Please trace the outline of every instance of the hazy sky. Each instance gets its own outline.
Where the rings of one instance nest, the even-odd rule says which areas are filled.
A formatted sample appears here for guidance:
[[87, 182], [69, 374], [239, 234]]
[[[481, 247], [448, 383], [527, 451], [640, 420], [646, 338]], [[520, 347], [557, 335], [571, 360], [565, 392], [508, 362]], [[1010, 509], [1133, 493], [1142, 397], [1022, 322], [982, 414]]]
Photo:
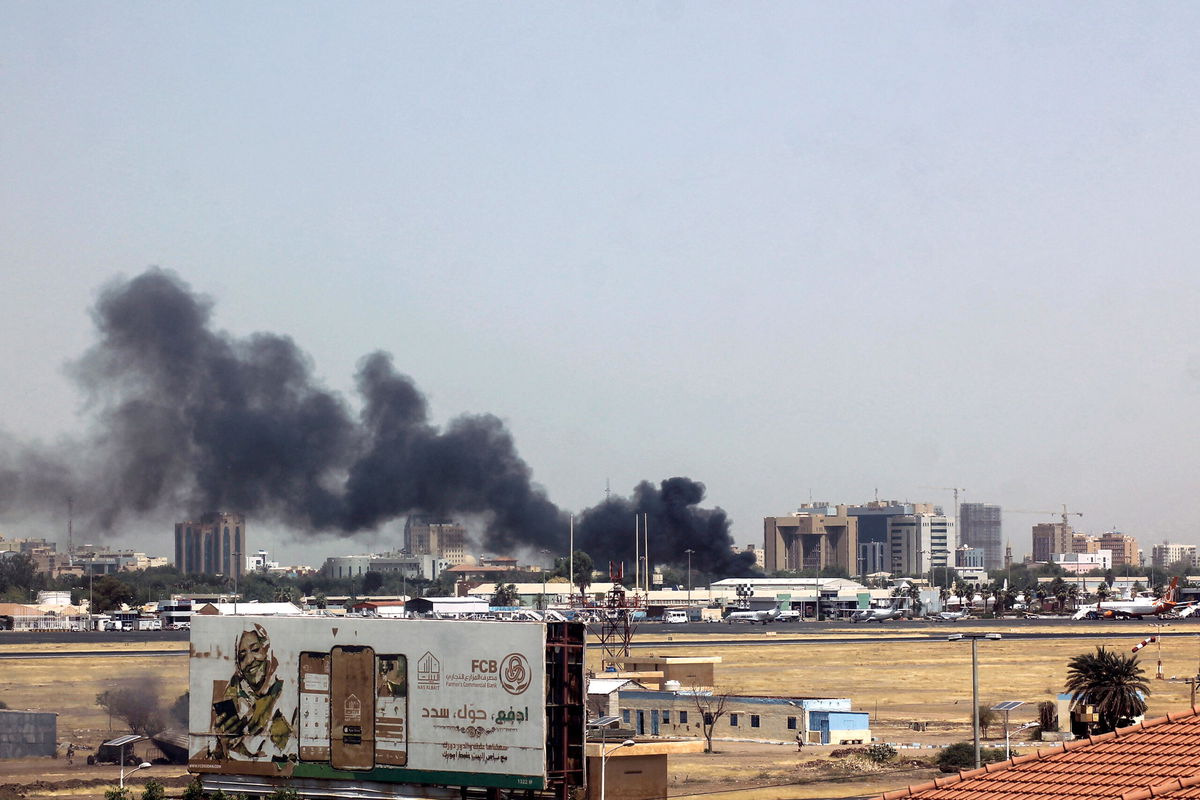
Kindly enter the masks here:
[[[1200, 6], [1186, 3], [263, 3], [61, 3], [4, 3], [0, 15], [0, 426], [17, 437], [51, 439], [81, 430], [81, 396], [63, 371], [95, 338], [89, 310], [104, 282], [158, 264], [215, 300], [217, 325], [238, 336], [262, 329], [292, 336], [330, 387], [350, 394], [357, 359], [384, 348], [428, 396], [437, 419], [490, 411], [506, 421], [537, 480], [560, 506], [578, 510], [644, 480], [685, 475], [708, 485], [707, 502], [731, 513], [737, 542], [761, 542], [762, 516], [787, 513], [810, 498], [855, 504], [875, 497], [952, 503], [951, 493], [921, 487], [967, 487], [965, 499], [1039, 511], [1068, 503], [1080, 528], [1200, 544], [1195, 504], [1200, 467], [1200, 243]], [[264, 536], [284, 562], [370, 548], [380, 539], [302, 547]], [[169, 516], [132, 526], [123, 542], [168, 553]], [[1006, 513], [1005, 528], [1018, 557], [1029, 550], [1029, 525], [1053, 518]], [[0, 525], [3, 534], [55, 535], [55, 521]]]

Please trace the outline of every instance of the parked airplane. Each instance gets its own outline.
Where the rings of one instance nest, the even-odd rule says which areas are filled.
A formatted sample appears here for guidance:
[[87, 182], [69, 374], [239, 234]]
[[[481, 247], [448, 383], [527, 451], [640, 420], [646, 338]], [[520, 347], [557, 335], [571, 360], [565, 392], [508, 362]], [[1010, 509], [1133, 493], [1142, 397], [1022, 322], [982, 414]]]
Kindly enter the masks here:
[[776, 619], [781, 615], [779, 609], [769, 609], [771, 610], [749, 611], [740, 611], [732, 612], [726, 617], [726, 621], [730, 624], [737, 622], [746, 622], [752, 624], [757, 622], [765, 625]]
[[855, 623], [860, 622], [881, 622], [896, 619], [903, 619], [906, 615], [906, 609], [899, 607], [893, 606], [891, 607], [876, 607], [857, 610], [851, 616], [851, 621]]
[[939, 612], [931, 617], [936, 621], [948, 621], [953, 622], [965, 619], [969, 619], [971, 616], [968, 610], [962, 610], [955, 612], [945, 611]]
[[1137, 598], [1130, 600], [1098, 601], [1095, 606], [1089, 605], [1080, 609], [1073, 615], [1073, 619], [1141, 619], [1147, 615], [1158, 615], [1170, 612], [1178, 605], [1178, 577], [1171, 579], [1169, 588], [1162, 598]]

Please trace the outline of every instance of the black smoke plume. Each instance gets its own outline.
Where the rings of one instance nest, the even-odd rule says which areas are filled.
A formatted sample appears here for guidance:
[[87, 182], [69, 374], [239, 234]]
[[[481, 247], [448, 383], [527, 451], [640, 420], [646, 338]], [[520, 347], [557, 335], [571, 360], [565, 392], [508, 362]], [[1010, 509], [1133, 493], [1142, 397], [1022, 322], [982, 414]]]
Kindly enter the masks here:
[[[349, 534], [370, 530], [409, 513], [476, 514], [487, 521], [482, 547], [498, 553], [526, 547], [564, 551], [568, 516], [545, 496], [501, 421], [492, 415], [461, 416], [441, 430], [429, 422], [427, 402], [410, 378], [396, 371], [390, 356], [378, 351], [361, 359], [356, 380], [361, 406], [356, 415], [341, 397], [320, 386], [309, 360], [289, 337], [260, 333], [241, 339], [211, 329], [212, 303], [169, 272], [156, 269], [105, 286], [93, 311], [99, 341], [70, 368], [85, 395], [94, 430], [86, 442], [49, 447], [0, 438], [0, 513], [46, 511], [68, 497], [101, 528], [110, 529], [125, 515], [144, 516], [154, 511], [191, 514], [220, 509], [238, 511], [308, 531]], [[631, 500], [613, 498], [580, 514], [578, 548], [588, 550], [601, 565], [606, 558], [632, 560], [634, 512], [649, 514], [652, 562], [681, 564], [691, 548], [695, 569], [712, 570], [746, 566], [730, 552], [729, 520], [721, 509], [699, 509], [705, 487], [685, 478], [671, 478], [656, 489], [649, 482], [638, 485]]]

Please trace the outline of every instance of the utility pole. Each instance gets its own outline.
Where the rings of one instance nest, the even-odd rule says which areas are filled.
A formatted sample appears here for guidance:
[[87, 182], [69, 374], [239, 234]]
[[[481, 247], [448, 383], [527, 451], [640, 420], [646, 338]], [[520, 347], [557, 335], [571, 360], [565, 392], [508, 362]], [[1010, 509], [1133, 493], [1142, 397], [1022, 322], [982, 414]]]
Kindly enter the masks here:
[[692, 549], [684, 550], [688, 557], [688, 602], [689, 608], [692, 604], [692, 557], [694, 550]]
[[977, 644], [980, 639], [998, 640], [1002, 637], [1000, 633], [962, 633], [949, 636], [948, 641], [961, 641], [968, 638], [971, 642], [972, 654], [972, 719], [974, 750], [974, 761], [976, 770], [980, 767], [981, 763], [979, 708], [979, 694]]

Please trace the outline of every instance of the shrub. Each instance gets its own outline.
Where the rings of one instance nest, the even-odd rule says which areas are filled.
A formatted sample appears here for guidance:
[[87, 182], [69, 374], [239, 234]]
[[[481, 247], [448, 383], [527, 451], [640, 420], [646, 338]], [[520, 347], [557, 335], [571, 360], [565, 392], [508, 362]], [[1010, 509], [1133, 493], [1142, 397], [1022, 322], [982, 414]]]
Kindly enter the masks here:
[[105, 791], [104, 796], [105, 800], [130, 800], [129, 794], [128, 790], [121, 788], [110, 788]]
[[879, 764], [887, 763], [896, 757], [897, 753], [896, 749], [890, 745], [885, 743], [874, 743], [865, 748], [862, 752], [863, 756], [870, 761]]
[[[948, 746], [942, 750], [937, 759], [938, 768], [944, 772], [952, 772], [974, 768], [974, 746], [972, 742], [960, 742]], [[981, 748], [981, 765], [1005, 760], [1004, 748], [986, 748]]]
[[298, 794], [295, 789], [289, 788], [279, 788], [270, 794], [268, 800], [299, 800]]
[[195, 778], [187, 784], [182, 793], [181, 800], [205, 800], [205, 794], [198, 778]]
[[163, 784], [156, 780], [150, 779], [145, 783], [142, 795], [142, 800], [165, 800], [166, 794]]

